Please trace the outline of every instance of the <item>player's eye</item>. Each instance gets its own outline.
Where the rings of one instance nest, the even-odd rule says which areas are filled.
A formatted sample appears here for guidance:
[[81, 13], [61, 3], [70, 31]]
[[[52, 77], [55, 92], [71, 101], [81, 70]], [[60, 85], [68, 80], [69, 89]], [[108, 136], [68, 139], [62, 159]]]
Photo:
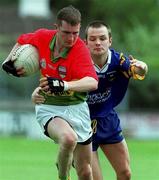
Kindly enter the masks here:
[[70, 32], [66, 31], [61, 31], [65, 34], [72, 34]]
[[102, 36], [101, 35], [100, 40], [103, 41], [107, 40], [107, 37], [106, 36]]
[[92, 41], [96, 41], [96, 38], [92, 37], [90, 37], [89, 40]]
[[63, 31], [61, 32], [67, 35], [71, 35], [72, 33], [72, 35], [77, 36], [79, 32], [71, 32], [67, 31]]
[[78, 36], [79, 32], [73, 32], [72, 34], [76, 36], [77, 34]]

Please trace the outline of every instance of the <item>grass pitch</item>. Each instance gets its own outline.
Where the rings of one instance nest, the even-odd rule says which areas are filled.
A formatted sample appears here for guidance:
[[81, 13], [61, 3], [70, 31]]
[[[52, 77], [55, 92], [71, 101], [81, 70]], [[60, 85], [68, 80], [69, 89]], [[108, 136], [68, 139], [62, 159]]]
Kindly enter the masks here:
[[[9, 138], [2, 138], [1, 136], [0, 141], [0, 180], [57, 180], [57, 173], [55, 165], [56, 159], [57, 150], [57, 146], [52, 141], [48, 140], [32, 140], [24, 138], [19, 137]], [[130, 153], [131, 160], [132, 176], [132, 180], [158, 180], [159, 164], [159, 141], [147, 141], [131, 140], [127, 140], [128, 145]], [[104, 179], [115, 180], [115, 175], [110, 165], [101, 152], [100, 151], [101, 162]], [[76, 174], [74, 169], [72, 169], [71, 174], [72, 180], [77, 180]]]

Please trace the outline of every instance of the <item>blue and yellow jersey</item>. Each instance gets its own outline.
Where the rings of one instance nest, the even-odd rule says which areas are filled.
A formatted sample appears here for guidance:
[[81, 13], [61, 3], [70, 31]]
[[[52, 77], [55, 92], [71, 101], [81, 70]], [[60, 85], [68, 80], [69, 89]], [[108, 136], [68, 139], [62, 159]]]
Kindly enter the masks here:
[[106, 64], [101, 68], [96, 65], [95, 64], [95, 69], [99, 79], [98, 88], [97, 90], [89, 92], [87, 102], [89, 106], [91, 116], [91, 120], [93, 118], [100, 117], [104, 117], [116, 106], [120, 103], [125, 95], [131, 75], [130, 68], [131, 67], [129, 59], [121, 53], [116, 52], [112, 49], [111, 48], [108, 52], [108, 59]]

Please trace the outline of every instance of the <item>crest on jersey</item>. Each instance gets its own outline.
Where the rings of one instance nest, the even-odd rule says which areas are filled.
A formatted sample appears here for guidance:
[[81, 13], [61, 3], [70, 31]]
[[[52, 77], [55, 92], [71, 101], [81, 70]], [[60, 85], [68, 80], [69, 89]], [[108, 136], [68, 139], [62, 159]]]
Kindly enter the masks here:
[[59, 74], [61, 78], [65, 78], [66, 74], [66, 67], [62, 66], [59, 66], [58, 69]]

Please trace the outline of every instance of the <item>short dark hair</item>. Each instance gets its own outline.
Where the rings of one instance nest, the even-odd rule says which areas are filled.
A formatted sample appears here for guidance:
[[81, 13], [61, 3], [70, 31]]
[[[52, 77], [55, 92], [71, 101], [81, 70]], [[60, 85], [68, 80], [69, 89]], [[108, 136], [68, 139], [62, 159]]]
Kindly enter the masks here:
[[87, 40], [88, 34], [88, 30], [90, 27], [95, 28], [99, 28], [103, 26], [105, 26], [108, 30], [109, 37], [112, 37], [111, 27], [107, 24], [104, 22], [100, 20], [97, 20], [90, 22], [87, 26], [85, 30], [85, 37]]
[[81, 21], [81, 14], [79, 10], [75, 8], [71, 5], [66, 7], [65, 7], [58, 11], [60, 12], [57, 13], [57, 17], [56, 21], [57, 25], [61, 25], [61, 22], [64, 21], [65, 21], [73, 26], [79, 24]]

